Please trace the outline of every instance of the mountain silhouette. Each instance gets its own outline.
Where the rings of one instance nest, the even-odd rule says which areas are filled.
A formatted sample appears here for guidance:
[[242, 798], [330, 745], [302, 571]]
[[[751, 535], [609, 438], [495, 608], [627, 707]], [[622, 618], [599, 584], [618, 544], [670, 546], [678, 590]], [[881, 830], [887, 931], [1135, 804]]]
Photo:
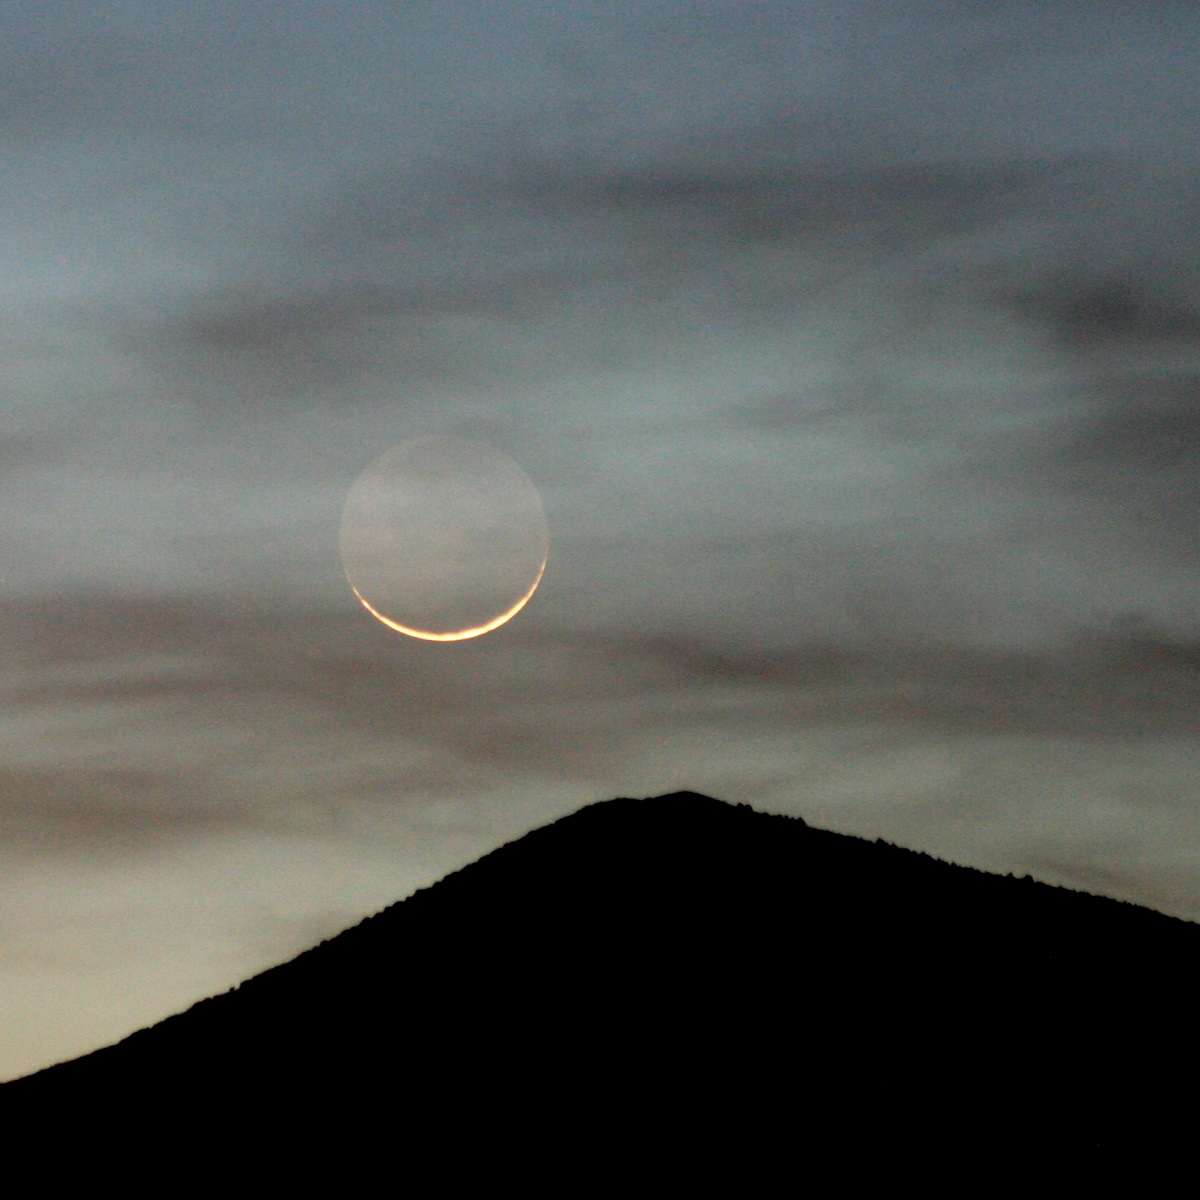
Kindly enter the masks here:
[[1102, 1158], [1138, 1130], [1169, 1128], [1171, 1081], [1195, 1067], [1194, 1005], [1200, 926], [1122, 902], [965, 867], [690, 793], [596, 803], [508, 844], [292, 960], [109, 1047], [1, 1087], [7, 1125], [122, 1122], [172, 1140], [263, 1148], [265, 1122], [290, 1131], [290, 1159], [310, 1145], [364, 1145], [383, 1128], [423, 1170], [503, 1159], [532, 1144], [582, 1163], [722, 1164], [726, 1172], [797, 1155], [843, 1156], [847, 1170], [864, 1151], [916, 1154], [946, 1163], [972, 1145], [975, 1158], [1048, 1148]]

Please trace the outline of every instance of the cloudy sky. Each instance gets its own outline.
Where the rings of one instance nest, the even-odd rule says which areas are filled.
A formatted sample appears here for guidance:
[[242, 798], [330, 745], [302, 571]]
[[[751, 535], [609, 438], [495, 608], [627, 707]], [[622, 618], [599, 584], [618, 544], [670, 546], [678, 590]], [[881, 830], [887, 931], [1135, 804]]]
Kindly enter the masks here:
[[[160, 2], [9, 0], [0, 9], [0, 482], [4, 519], [0, 550], [0, 1079], [90, 1050], [283, 959], [483, 852], [588, 801], [688, 788], [973, 864], [1118, 896], [1200, 920], [1200, 262], [1199, 11], [1193, 3], [684, 0]], [[337, 553], [342, 504], [359, 473], [388, 447], [420, 434], [464, 434], [510, 455], [539, 487], [549, 523], [550, 564], [529, 606], [495, 633], [450, 645], [407, 639], [370, 618], [349, 589]]]

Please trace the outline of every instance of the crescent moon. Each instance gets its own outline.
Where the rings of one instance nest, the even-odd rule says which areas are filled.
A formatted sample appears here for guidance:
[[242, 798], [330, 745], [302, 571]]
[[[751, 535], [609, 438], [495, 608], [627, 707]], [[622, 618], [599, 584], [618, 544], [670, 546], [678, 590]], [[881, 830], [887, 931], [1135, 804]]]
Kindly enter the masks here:
[[538, 587], [545, 570], [547, 560], [543, 559], [541, 566], [531, 587], [510, 609], [488, 622], [479, 626], [449, 633], [438, 633], [414, 629], [403, 625], [386, 616], [373, 607], [350, 582], [351, 589], [362, 605], [371, 615], [390, 628], [403, 634], [419, 639], [440, 642], [467, 640], [487, 633], [503, 625], [518, 613], [530, 600]]
[[534, 595], [545, 573], [549, 547], [545, 510], [535, 485], [512, 459], [487, 443], [449, 435], [427, 435], [405, 441], [376, 458], [352, 485], [345, 502], [339, 539], [344, 577], [363, 608], [387, 628], [413, 638], [437, 642], [467, 641], [499, 628], [519, 613]]

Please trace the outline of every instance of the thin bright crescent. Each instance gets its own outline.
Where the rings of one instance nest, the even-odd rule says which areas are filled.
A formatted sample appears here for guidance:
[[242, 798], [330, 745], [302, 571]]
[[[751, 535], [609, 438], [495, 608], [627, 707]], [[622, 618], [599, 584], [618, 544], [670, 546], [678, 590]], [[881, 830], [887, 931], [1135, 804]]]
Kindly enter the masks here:
[[503, 625], [518, 613], [528, 602], [536, 590], [545, 571], [547, 560], [544, 558], [532, 586], [511, 608], [492, 620], [480, 626], [444, 634], [418, 630], [404, 626], [385, 616], [373, 607], [351, 582], [350, 586], [361, 603], [371, 615], [390, 628], [401, 633], [418, 639], [442, 642], [470, 639], [489, 632]]

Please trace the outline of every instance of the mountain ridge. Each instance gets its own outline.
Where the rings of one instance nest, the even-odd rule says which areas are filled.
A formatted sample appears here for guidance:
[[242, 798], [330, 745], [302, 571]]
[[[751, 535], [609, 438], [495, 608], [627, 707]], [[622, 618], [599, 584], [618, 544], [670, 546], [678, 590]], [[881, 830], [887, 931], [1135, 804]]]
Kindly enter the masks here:
[[[262, 1106], [303, 1124], [315, 1114], [346, 1133], [376, 1121], [375, 1092], [397, 1095], [407, 1123], [435, 1139], [429, 1112], [453, 1111], [470, 1128], [519, 1135], [513, 1089], [535, 1097], [527, 1111], [565, 1140], [612, 1124], [614, 1110], [647, 1129], [664, 1107], [704, 1129], [718, 1111], [747, 1137], [781, 1119], [766, 1098], [785, 1080], [809, 1121], [828, 1122], [826, 1109], [875, 1112], [880, 1099], [856, 1094], [866, 1082], [890, 1096], [895, 1080], [929, 1081], [967, 1106], [940, 1099], [938, 1121], [966, 1137], [965, 1112], [977, 1110], [1002, 1123], [1033, 1106], [1073, 1144], [1086, 1145], [1111, 1114], [1095, 1107], [1101, 1098], [1159, 1087], [1164, 1063], [1197, 1057], [1187, 1013], [1200, 961], [1200, 926], [1149, 909], [1023, 878], [986, 873], [888, 844], [812, 828], [802, 818], [771, 815], [690, 792], [599, 802], [532, 830], [287, 961], [117, 1043], [4, 1085], [0, 1105], [27, 1114], [118, 1104], [150, 1121], [155, 1105], [195, 1114], [223, 1111], [249, 1121]], [[1028, 1095], [1029, 1082], [1048, 1075], [1070, 1089], [1076, 1110], [1066, 1117]], [[925, 1137], [906, 1115], [890, 1110], [888, 1130]]]
[[[8, 1083], [20, 1083], [112, 1051], [129, 1041], [217, 1001], [259, 987], [265, 978], [274, 981], [335, 943], [341, 952], [354, 941], [401, 916], [414, 919], [427, 903], [445, 901], [448, 891], [465, 885], [477, 890], [502, 882], [511, 895], [521, 893], [511, 878], [501, 881], [489, 878], [497, 868], [510, 877], [516, 868], [514, 854], [529, 860], [549, 851], [551, 839], [556, 853], [568, 844], [578, 852], [580, 838], [590, 842], [590, 862], [582, 866], [594, 885], [604, 883], [596, 863], [597, 851], [613, 852], [613, 834], [626, 835], [630, 821], [637, 821], [641, 845], [618, 848], [653, 877], [670, 876], [670, 882], [657, 889], [638, 879], [639, 900], [652, 899], [683, 881], [691, 886], [704, 882], [696, 866], [650, 857], [668, 855], [674, 849], [735, 852], [738, 844], [726, 837], [718, 847], [710, 838], [688, 837], [687, 823], [693, 825], [702, 810], [725, 826], [722, 835], [732, 832], [731, 818], [743, 820], [742, 833], [753, 823], [769, 822], [772, 837], [787, 829], [824, 844], [811, 849], [829, 851], [836, 848], [842, 858], [858, 856], [861, 865], [867, 856], [883, 850], [895, 865], [919, 874], [938, 873], [961, 884], [996, 890], [996, 881], [1044, 890], [1035, 893], [1045, 900], [1053, 894], [1058, 905], [1073, 904], [1093, 914], [1103, 912], [1119, 925], [1134, 922], [1142, 932], [1153, 927], [1177, 934], [1181, 926], [1194, 931], [1200, 946], [1200, 926], [1133, 903], [1046, 883], [1024, 876], [987, 872], [889, 843], [810, 827], [801, 816], [763, 813], [746, 804], [730, 804], [698, 793], [678, 792], [647, 798], [619, 797], [590, 804], [511, 840], [279, 964], [266, 969], [227, 990], [202, 999], [187, 1008], [108, 1046]], [[785, 860], [796, 851], [794, 835], [775, 864], [759, 843], [755, 868], [792, 865]], [[538, 886], [565, 882], [562, 873], [542, 862], [537, 871]], [[1140, 955], [1157, 953], [1153, 938], [1135, 946]], [[841, 925], [856, 913], [854, 904], [843, 902]], [[571, 862], [571, 872], [579, 882], [580, 862]], [[1018, 893], [1009, 887], [1009, 898], [1015, 911]], [[828, 868], [819, 882], [826, 888], [830, 884]], [[979, 947], [986, 953], [994, 952], [991, 945]], [[971, 947], [962, 947], [965, 955], [973, 956]], [[1047, 960], [1055, 955], [1045, 948]]]

